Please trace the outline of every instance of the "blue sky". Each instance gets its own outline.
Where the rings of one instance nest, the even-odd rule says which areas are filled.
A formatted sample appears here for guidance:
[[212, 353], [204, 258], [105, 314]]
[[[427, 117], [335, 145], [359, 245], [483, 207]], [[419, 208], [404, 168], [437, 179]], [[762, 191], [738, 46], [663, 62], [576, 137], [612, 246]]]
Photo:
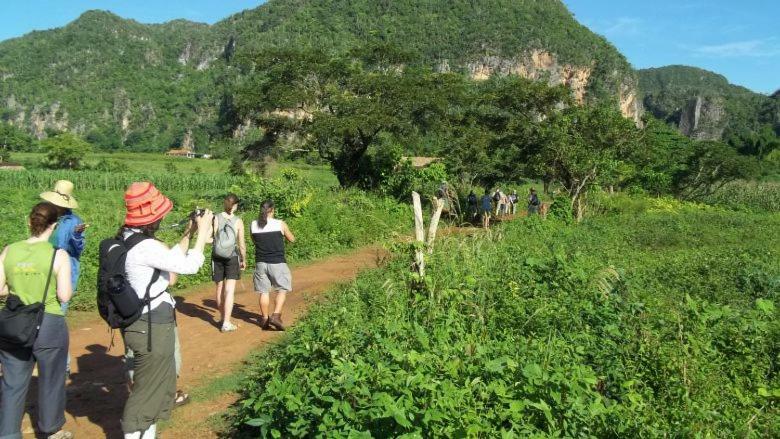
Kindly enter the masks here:
[[563, 0], [579, 21], [615, 44], [635, 67], [642, 68], [676, 64], [692, 65], [723, 74], [733, 83], [745, 86], [758, 92], [771, 93], [780, 87], [780, 1], [776, 0], [577, 0]]
[[[635, 67], [641, 68], [677, 64], [693, 65], [723, 74], [732, 82], [760, 92], [769, 93], [780, 88], [780, 25], [777, 20], [780, 15], [780, 0], [562, 0], [575, 14], [578, 20], [596, 32], [606, 37], [621, 50]], [[210, 23], [217, 21], [233, 13], [260, 5], [261, 0], [0, 0], [0, 40], [20, 36], [30, 31], [62, 26], [76, 18], [87, 9], [107, 9], [123, 17], [146, 23], [161, 22], [181, 18]]]

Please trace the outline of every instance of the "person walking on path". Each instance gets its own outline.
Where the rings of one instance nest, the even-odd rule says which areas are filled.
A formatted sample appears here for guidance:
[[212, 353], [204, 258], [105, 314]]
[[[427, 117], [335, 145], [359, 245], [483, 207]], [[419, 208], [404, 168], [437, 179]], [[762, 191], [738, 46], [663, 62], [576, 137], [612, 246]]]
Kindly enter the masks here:
[[517, 206], [519, 202], [519, 198], [515, 189], [511, 192], [513, 193], [508, 196], [510, 208], [510, 212], [512, 216], [516, 215], [517, 211]]
[[[184, 274], [196, 274], [205, 260], [203, 251], [211, 233], [213, 214], [208, 210], [194, 220], [197, 227], [196, 244], [189, 250], [192, 228], [188, 229], [179, 244], [170, 248], [154, 238], [162, 220], [173, 208], [172, 202], [157, 190], [153, 183], [132, 183], [125, 194], [126, 216], [118, 235], [125, 241], [131, 240], [138, 242], [127, 251], [125, 266], [126, 277], [141, 301], [148, 293], [151, 300], [148, 306], [143, 307], [141, 317], [122, 331], [125, 344], [133, 351], [134, 357], [133, 385], [122, 415], [121, 423], [125, 439], [153, 439], [156, 435], [157, 422], [170, 418], [176, 393], [175, 338], [175, 301], [168, 291], [171, 273]], [[146, 332], [151, 325], [151, 333]]]
[[473, 189], [469, 192], [467, 199], [469, 222], [474, 222], [479, 213], [478, 204], [478, 199]]
[[488, 189], [485, 189], [485, 193], [481, 198], [481, 208], [482, 222], [483, 228], [487, 229], [489, 228], [491, 213], [493, 209], [492, 203], [493, 199], [490, 194]]
[[[84, 230], [89, 226], [84, 223], [80, 217], [72, 211], [80, 206], [73, 195], [74, 184], [67, 180], [60, 180], [55, 183], [53, 190], [39, 194], [40, 198], [57, 206], [59, 219], [57, 226], [50, 239], [51, 244], [56, 248], [64, 250], [69, 256], [71, 264], [72, 297], [76, 295], [80, 271], [80, 258], [85, 246]], [[70, 301], [61, 303], [63, 315], [67, 315]], [[70, 374], [70, 367], [71, 359], [69, 354], [67, 360], [66, 374]]]
[[[285, 222], [274, 218], [275, 208], [273, 201], [267, 199], [262, 205], [258, 219], [253, 221], [251, 225], [251, 233], [255, 248], [256, 264], [253, 279], [254, 289], [260, 296], [259, 302], [261, 310], [260, 325], [263, 329], [284, 330], [281, 315], [287, 293], [292, 292], [292, 285], [291, 272], [286, 263], [285, 248], [285, 239], [290, 242], [295, 242], [295, 238]], [[277, 291], [273, 313], [269, 315], [270, 301], [270, 293], [272, 289]]]
[[34, 366], [38, 365], [37, 429], [51, 439], [67, 439], [73, 437], [72, 433], [63, 430], [66, 397], [65, 386], [69, 338], [68, 329], [61, 304], [70, 301], [72, 294], [72, 274], [71, 261], [66, 251], [54, 248], [49, 241], [57, 225], [58, 207], [48, 202], [42, 202], [33, 207], [28, 222], [31, 235], [27, 240], [14, 243], [5, 248], [0, 255], [0, 290], [4, 294], [10, 293], [9, 302], [15, 301], [25, 305], [44, 302], [44, 316], [32, 348], [9, 345], [0, 346], [0, 362], [3, 366], [2, 381], [0, 385], [0, 438], [22, 438], [21, 425], [25, 410], [26, 397]]
[[530, 216], [538, 213], [539, 211], [540, 201], [534, 188], [530, 188], [530, 193], [528, 199], [528, 215]]
[[244, 225], [242, 219], [235, 214], [240, 200], [233, 194], [229, 194], [224, 200], [224, 211], [215, 216], [214, 240], [212, 255], [212, 279], [216, 284], [216, 302], [220, 315], [219, 324], [222, 332], [228, 332], [235, 331], [238, 327], [230, 321], [234, 303], [234, 298], [236, 282], [240, 277], [241, 270], [246, 269], [246, 249], [244, 237]]

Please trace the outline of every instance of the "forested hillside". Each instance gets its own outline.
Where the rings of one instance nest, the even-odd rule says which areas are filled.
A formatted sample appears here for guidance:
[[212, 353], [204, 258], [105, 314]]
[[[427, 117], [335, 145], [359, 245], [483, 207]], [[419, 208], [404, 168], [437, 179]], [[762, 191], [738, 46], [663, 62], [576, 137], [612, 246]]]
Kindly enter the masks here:
[[656, 117], [676, 126], [686, 135], [702, 140], [735, 140], [735, 138], [761, 132], [765, 128], [773, 126], [777, 127], [778, 109], [777, 100], [751, 91], [743, 87], [730, 84], [725, 77], [705, 70], [686, 66], [670, 66], [659, 68], [639, 70], [640, 87], [644, 97], [644, 108]]
[[311, 0], [289, 1], [273, 0], [257, 8], [240, 13], [211, 26], [179, 20], [159, 25], [146, 25], [105, 12], [90, 11], [63, 28], [32, 33], [0, 44], [0, 116], [40, 138], [52, 132], [72, 129], [102, 147], [138, 150], [160, 150], [192, 140], [197, 148], [216, 134], [212, 131], [220, 108], [221, 88], [233, 70], [225, 67], [235, 53], [271, 48], [315, 48], [333, 53], [344, 53], [374, 45], [398, 48], [397, 61], [405, 65], [421, 64], [439, 70], [461, 71], [476, 79], [510, 73], [570, 86], [579, 101], [608, 99], [621, 102], [625, 114], [637, 118], [636, 79], [627, 61], [610, 43], [578, 23], [560, 1], [522, 2], [507, 0], [472, 1], [462, 0], [375, 1]]

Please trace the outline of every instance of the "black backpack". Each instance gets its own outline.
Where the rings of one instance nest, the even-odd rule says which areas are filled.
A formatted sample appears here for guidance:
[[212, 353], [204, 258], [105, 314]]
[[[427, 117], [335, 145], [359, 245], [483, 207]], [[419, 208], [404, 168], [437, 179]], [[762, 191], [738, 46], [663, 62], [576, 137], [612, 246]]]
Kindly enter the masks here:
[[[116, 238], [105, 239], [100, 243], [99, 252], [99, 268], [97, 280], [97, 304], [100, 315], [112, 329], [125, 329], [140, 318], [143, 313], [144, 305], [151, 311], [151, 301], [160, 296], [150, 297], [151, 286], [159, 279], [160, 271], [156, 269], [146, 289], [144, 298], [140, 299], [126, 277], [125, 265], [127, 254], [134, 246], [145, 240], [150, 238], [140, 233], [135, 233], [126, 239]], [[147, 332], [148, 340], [147, 350], [151, 351], [151, 319], [149, 319], [149, 327]]]

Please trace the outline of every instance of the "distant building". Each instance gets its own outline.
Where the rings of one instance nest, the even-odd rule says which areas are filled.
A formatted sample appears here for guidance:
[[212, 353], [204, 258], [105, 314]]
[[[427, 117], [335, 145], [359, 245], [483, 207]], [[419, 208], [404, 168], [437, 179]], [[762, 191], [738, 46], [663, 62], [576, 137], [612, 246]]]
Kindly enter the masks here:
[[172, 149], [166, 153], [166, 155], [175, 157], [194, 158], [196, 157], [196, 155], [192, 150], [184, 149]]
[[432, 164], [441, 160], [441, 158], [435, 157], [402, 157], [401, 162], [405, 161], [409, 161], [414, 169], [419, 169], [424, 168]]

